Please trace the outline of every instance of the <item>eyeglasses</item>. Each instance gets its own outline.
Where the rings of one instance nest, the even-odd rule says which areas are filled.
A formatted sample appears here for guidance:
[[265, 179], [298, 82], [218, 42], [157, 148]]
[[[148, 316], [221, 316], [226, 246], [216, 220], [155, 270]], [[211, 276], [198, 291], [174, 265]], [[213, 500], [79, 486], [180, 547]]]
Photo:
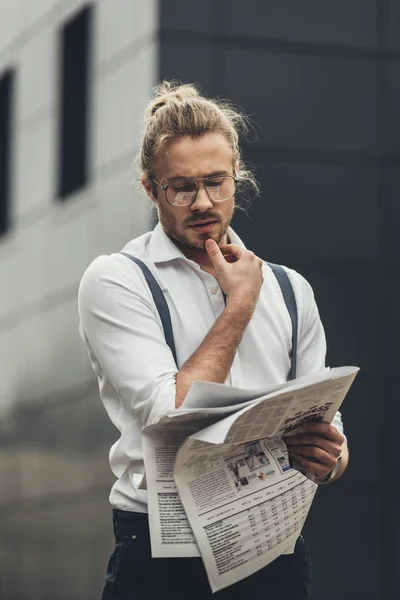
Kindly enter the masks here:
[[152, 179], [165, 193], [166, 198], [169, 204], [175, 206], [185, 206], [191, 204], [196, 200], [199, 189], [198, 181], [204, 181], [204, 186], [209, 199], [213, 202], [221, 202], [226, 201], [234, 197], [237, 185], [237, 179], [232, 176], [214, 176], [202, 178], [180, 178], [169, 181], [166, 185], [163, 185], [153, 178]]

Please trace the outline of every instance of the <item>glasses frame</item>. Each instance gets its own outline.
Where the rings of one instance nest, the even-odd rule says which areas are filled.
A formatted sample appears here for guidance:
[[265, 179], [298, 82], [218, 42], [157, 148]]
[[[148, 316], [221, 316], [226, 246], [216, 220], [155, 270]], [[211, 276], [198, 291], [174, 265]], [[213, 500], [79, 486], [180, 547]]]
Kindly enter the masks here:
[[[229, 178], [233, 180], [235, 184], [235, 189], [233, 194], [228, 198], [219, 201], [211, 198], [207, 189], [207, 186], [203, 186], [209, 199], [213, 203], [221, 203], [227, 201], [231, 199], [235, 196], [237, 190], [238, 178], [231, 175], [216, 175], [214, 176], [205, 177], [199, 178], [178, 178], [171, 180], [166, 184], [164, 185], [159, 182], [153, 177], [150, 179], [155, 182], [161, 189], [165, 193], [165, 197], [168, 203], [172, 206], [176, 206], [181, 207], [186, 206], [190, 206], [196, 201], [197, 197], [200, 187], [198, 183], [199, 181], [203, 181], [215, 178]], [[197, 190], [193, 200], [189, 203], [185, 204], [176, 204], [172, 203], [168, 200], [167, 191], [170, 184], [180, 179], [188, 179], [196, 182], [197, 186]]]

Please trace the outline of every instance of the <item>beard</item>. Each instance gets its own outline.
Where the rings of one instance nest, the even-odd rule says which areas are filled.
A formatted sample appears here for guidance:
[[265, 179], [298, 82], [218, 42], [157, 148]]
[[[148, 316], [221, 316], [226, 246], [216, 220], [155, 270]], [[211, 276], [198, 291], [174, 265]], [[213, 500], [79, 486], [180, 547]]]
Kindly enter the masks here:
[[[234, 204], [231, 210], [223, 216], [207, 213], [181, 221], [177, 218], [174, 218], [170, 213], [165, 211], [158, 205], [158, 218], [165, 232], [172, 241], [178, 246], [195, 250], [201, 250], [205, 251], [205, 240], [212, 239], [219, 245], [226, 235], [233, 217], [234, 211]], [[208, 219], [212, 219], [216, 221], [216, 225], [214, 226], [214, 230], [208, 233], [199, 233], [190, 227], [191, 223]]]

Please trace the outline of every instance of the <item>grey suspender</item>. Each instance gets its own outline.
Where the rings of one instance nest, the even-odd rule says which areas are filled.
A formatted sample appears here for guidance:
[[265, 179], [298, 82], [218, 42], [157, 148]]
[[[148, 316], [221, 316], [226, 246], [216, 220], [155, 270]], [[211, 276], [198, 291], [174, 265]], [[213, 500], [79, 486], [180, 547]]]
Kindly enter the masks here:
[[140, 267], [147, 282], [161, 319], [165, 338], [167, 344], [170, 348], [176, 364], [177, 362], [176, 351], [174, 341], [171, 318], [168, 306], [163, 293], [157, 281], [145, 263], [139, 259], [131, 255], [122, 252], [122, 254], [133, 261]]
[[[297, 354], [298, 324], [298, 317], [296, 301], [292, 286], [288, 276], [286, 272], [282, 266], [270, 263], [267, 263], [273, 272], [280, 286], [284, 300], [290, 316], [292, 324], [292, 348], [290, 353], [291, 363], [291, 368], [289, 376], [290, 380], [296, 378]], [[151, 293], [160, 316], [164, 332], [165, 339], [167, 344], [170, 348], [176, 363], [177, 361], [171, 319], [169, 309], [163, 293], [153, 274], [144, 262], [137, 258], [122, 251], [122, 254], [134, 262], [140, 267], [147, 282]]]
[[290, 353], [291, 363], [291, 368], [289, 378], [291, 380], [296, 378], [297, 364], [297, 352], [298, 330], [298, 318], [297, 305], [292, 285], [286, 272], [282, 266], [271, 263], [267, 263], [270, 267], [279, 283], [285, 303], [289, 313], [292, 324], [292, 348]]

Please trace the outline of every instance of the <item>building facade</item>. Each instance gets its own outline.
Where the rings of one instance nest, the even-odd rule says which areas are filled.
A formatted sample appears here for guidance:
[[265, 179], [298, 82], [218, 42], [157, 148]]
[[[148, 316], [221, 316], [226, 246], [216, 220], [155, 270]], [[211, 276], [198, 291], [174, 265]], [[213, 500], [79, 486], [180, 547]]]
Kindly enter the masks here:
[[132, 167], [143, 125], [143, 112], [154, 85], [163, 78], [199, 83], [206, 94], [228, 98], [244, 108], [256, 125], [244, 144], [245, 158], [254, 165], [263, 192], [248, 212], [235, 215], [234, 227], [245, 242], [264, 259], [290, 266], [304, 274], [313, 286], [327, 334], [329, 366], [357, 364], [362, 370], [342, 410], [351, 451], [350, 469], [339, 483], [319, 490], [305, 529], [314, 565], [314, 598], [352, 600], [397, 599], [397, 544], [399, 491], [396, 449], [397, 389], [399, 259], [400, 125], [400, 9], [397, 0], [284, 1], [172, 0], [2, 0], [0, 5], [0, 477], [0, 596], [2, 600], [89, 600], [99, 598], [107, 560], [112, 547], [111, 517], [108, 496], [113, 479], [108, 464], [108, 451], [117, 433], [108, 421], [100, 401], [96, 383], [78, 333], [76, 297], [80, 276], [94, 257], [121, 249], [128, 240], [153, 227], [148, 205], [139, 192]]

